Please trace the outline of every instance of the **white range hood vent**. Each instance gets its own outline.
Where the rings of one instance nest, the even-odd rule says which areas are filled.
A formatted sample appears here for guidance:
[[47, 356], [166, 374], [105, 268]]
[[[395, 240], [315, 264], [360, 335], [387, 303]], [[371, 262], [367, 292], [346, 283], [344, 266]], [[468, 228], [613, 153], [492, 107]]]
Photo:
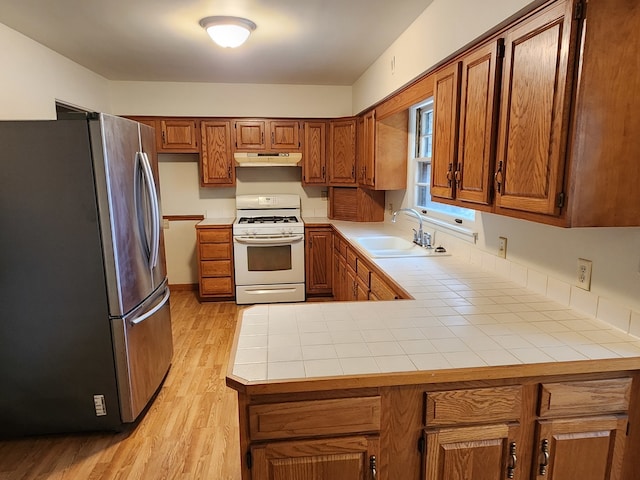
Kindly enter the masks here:
[[298, 152], [290, 153], [265, 153], [243, 152], [238, 152], [234, 154], [235, 163], [237, 167], [270, 167], [279, 166], [296, 167], [301, 165], [302, 154]]

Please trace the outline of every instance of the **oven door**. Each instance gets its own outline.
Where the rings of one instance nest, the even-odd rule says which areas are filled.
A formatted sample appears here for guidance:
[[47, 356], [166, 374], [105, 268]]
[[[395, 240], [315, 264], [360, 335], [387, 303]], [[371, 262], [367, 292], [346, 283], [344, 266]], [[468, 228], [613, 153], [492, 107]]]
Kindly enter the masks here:
[[305, 272], [304, 265], [304, 236], [302, 234], [287, 236], [234, 236], [234, 249], [235, 279], [236, 285], [268, 285], [304, 283]]

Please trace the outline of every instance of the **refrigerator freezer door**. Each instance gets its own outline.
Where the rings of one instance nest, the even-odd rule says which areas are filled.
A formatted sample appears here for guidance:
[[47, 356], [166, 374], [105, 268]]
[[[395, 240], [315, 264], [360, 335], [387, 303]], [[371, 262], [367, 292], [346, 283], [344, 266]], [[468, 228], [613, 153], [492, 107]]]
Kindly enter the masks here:
[[123, 318], [111, 319], [112, 327], [122, 422], [131, 422], [135, 420], [153, 396], [161, 383], [169, 368], [173, 351], [169, 305], [169, 289], [164, 283], [150, 299], [129, 315]]
[[[138, 123], [129, 120], [100, 113], [99, 119], [90, 122], [97, 195], [103, 239], [104, 255], [110, 311], [112, 317], [122, 316], [133, 310], [151, 294], [164, 279], [164, 266], [152, 268], [149, 262], [149, 249], [147, 237], [156, 237], [160, 234], [147, 235], [140, 228], [139, 217], [151, 218], [149, 213], [139, 209], [148, 208], [157, 201], [148, 196], [146, 202], [137, 201], [136, 194], [143, 188], [151, 195], [141, 172], [142, 155]], [[147, 228], [160, 228], [160, 222], [157, 218], [154, 222], [144, 222]]]

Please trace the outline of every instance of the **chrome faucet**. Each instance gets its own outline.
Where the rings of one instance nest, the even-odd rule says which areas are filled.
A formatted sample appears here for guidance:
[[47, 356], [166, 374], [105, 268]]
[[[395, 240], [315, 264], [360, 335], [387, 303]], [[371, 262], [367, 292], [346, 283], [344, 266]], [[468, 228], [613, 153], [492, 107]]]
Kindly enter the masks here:
[[420, 246], [423, 246], [429, 249], [433, 248], [432, 247], [431, 240], [431, 234], [423, 232], [423, 223], [422, 218], [419, 213], [415, 209], [407, 208], [403, 208], [394, 212], [392, 218], [392, 223], [396, 223], [396, 218], [398, 213], [402, 211], [406, 211], [414, 214], [419, 221], [419, 230], [413, 229], [414, 235], [413, 242]]

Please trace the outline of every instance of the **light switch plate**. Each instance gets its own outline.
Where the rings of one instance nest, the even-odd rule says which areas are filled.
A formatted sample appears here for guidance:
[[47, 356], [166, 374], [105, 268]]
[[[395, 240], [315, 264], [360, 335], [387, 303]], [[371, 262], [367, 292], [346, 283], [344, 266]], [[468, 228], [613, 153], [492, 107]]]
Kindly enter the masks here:
[[591, 282], [592, 266], [592, 261], [590, 260], [579, 258], [578, 260], [577, 277], [577, 281], [576, 286], [585, 290], [590, 291]]

